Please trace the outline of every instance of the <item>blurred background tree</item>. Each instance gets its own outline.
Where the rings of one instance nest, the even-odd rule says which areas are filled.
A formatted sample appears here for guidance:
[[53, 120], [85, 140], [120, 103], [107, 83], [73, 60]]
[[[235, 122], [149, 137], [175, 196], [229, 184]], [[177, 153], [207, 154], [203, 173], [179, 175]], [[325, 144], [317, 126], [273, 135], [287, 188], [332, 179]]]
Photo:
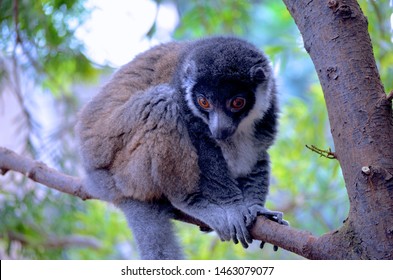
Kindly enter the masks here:
[[[158, 14], [161, 7], [168, 6], [175, 11], [179, 19], [176, 27], [170, 35], [175, 40], [192, 39], [215, 34], [224, 34], [240, 36], [262, 48], [272, 60], [278, 81], [281, 107], [280, 130], [275, 146], [270, 150], [272, 165], [271, 189], [267, 207], [285, 212], [285, 217], [294, 227], [307, 230], [318, 235], [337, 228], [347, 216], [349, 205], [338, 162], [321, 157], [305, 148], [306, 144], [334, 150], [323, 95], [312, 62], [304, 50], [299, 32], [283, 3], [276, 0], [256, 0], [252, 1], [222, 0], [209, 1], [155, 0], [155, 16], [145, 36], [152, 42], [161, 41]], [[77, 111], [98, 88], [108, 74], [114, 70], [106, 63], [99, 65], [88, 54], [85, 41], [76, 35], [94, 11], [94, 1], [72, 0], [0, 0], [0, 146], [5, 138], [18, 142], [17, 151], [43, 161], [68, 174], [82, 176], [73, 131]], [[119, 259], [136, 257], [135, 246], [123, 216], [112, 206], [98, 201], [83, 202], [76, 198], [48, 189], [9, 172], [5, 177], [0, 178], [0, 258], [57, 259]], [[301, 257], [283, 250], [274, 253], [270, 245], [261, 251], [256, 241], [247, 251], [239, 245], [220, 242], [214, 233], [202, 235], [196, 226], [175, 222], [189, 259], [296, 259]], [[392, 7], [390, 1], [358, 0], [368, 19], [375, 55], [386, 91], [393, 90]], [[11, 123], [4, 118], [1, 111], [10, 107], [12, 98], [18, 105]], [[116, 31], [126, 38], [135, 24]], [[149, 0], [135, 0], [131, 3], [136, 6]], [[1, 126], [12, 124], [11, 130]], [[120, 0], [112, 5], [123, 5]]]

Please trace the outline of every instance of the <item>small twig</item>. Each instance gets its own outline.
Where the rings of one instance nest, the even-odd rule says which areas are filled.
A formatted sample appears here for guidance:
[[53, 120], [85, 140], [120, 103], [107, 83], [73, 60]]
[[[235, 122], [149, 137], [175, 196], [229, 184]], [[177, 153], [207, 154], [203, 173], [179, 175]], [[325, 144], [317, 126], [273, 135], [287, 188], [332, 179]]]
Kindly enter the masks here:
[[306, 148], [307, 148], [323, 157], [330, 159], [337, 159], [337, 157], [335, 153], [331, 151], [331, 148], [327, 148], [329, 149], [327, 150], [320, 149], [313, 145], [310, 146], [306, 145], [305, 144]]

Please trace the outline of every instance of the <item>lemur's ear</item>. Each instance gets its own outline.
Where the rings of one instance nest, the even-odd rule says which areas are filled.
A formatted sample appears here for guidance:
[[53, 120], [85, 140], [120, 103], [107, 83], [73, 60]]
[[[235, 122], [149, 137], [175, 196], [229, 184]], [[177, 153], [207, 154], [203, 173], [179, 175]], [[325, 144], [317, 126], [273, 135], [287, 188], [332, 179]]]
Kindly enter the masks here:
[[196, 75], [197, 69], [195, 61], [191, 60], [190, 60], [184, 65], [183, 70], [183, 72], [181, 76], [182, 84], [186, 86], [184, 87], [192, 87], [195, 83], [195, 81], [193, 80]]
[[267, 77], [266, 74], [261, 65], [258, 64], [254, 66], [250, 69], [250, 74], [252, 81], [257, 82], [261, 82], [265, 81]]

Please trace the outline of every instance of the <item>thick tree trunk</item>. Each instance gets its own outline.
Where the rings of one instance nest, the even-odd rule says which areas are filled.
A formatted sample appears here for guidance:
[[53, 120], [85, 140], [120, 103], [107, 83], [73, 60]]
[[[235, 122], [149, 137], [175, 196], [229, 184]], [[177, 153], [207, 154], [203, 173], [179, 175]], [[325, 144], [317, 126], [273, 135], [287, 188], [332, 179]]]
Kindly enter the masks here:
[[367, 21], [356, 0], [310, 0], [306, 1], [290, 0], [283, 0], [294, 19], [303, 37], [305, 47], [312, 59], [319, 77], [325, 97], [337, 157], [341, 166], [350, 202], [350, 210], [348, 218], [341, 229], [322, 236], [318, 241], [319, 253], [314, 257], [337, 259], [393, 259], [393, 125], [391, 100], [387, 98], [383, 88], [373, 54], [371, 41], [367, 29]]

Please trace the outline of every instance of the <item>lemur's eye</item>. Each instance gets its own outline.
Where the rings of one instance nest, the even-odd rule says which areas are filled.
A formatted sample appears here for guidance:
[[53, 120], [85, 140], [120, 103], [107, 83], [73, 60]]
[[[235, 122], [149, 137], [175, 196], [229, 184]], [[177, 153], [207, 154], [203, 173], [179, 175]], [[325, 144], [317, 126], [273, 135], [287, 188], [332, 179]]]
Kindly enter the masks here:
[[211, 106], [209, 102], [206, 97], [201, 96], [200, 95], [197, 99], [199, 105], [205, 110], [211, 109], [210, 108]]
[[231, 110], [235, 112], [240, 110], [243, 109], [246, 104], [246, 99], [241, 97], [238, 97], [234, 98], [231, 102], [230, 107], [231, 105]]

